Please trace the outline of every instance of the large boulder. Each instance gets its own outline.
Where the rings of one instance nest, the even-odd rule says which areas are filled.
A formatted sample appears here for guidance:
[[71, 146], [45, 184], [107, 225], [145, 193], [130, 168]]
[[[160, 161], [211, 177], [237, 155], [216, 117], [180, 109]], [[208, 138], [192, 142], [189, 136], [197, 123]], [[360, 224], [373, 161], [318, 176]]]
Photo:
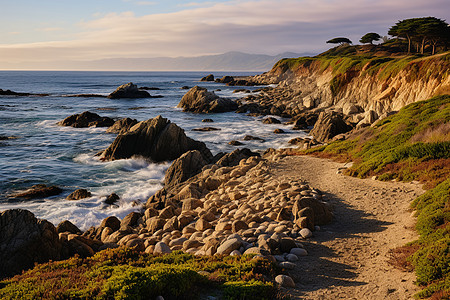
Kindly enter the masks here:
[[126, 159], [135, 156], [142, 156], [150, 159], [155, 162], [158, 162], [176, 159], [189, 150], [199, 150], [205, 158], [212, 159], [212, 154], [203, 142], [196, 141], [186, 136], [185, 131], [165, 118], [158, 116], [156, 117], [136, 124], [126, 132], [118, 135], [114, 141], [101, 155], [101, 159], [109, 161], [120, 159]]
[[86, 111], [80, 114], [76, 114], [72, 115], [57, 123], [58, 125], [63, 126], [69, 126], [77, 128], [94, 127], [109, 127], [113, 125], [115, 121], [108, 117], [102, 117], [97, 114], [89, 112], [90, 111]]
[[177, 184], [183, 182], [193, 176], [199, 173], [202, 169], [208, 162], [198, 150], [193, 150], [185, 153], [172, 163], [172, 164], [167, 171], [165, 177], [165, 186], [166, 188]]
[[345, 122], [342, 114], [337, 112], [331, 111], [321, 112], [313, 128], [309, 133], [317, 140], [323, 142], [327, 142], [337, 135], [343, 133], [350, 131], [353, 127]]
[[120, 86], [113, 92], [107, 97], [110, 99], [133, 98], [149, 98], [152, 96], [146, 91], [138, 89], [137, 85], [136, 85], [131, 82]]
[[181, 100], [177, 107], [181, 108], [185, 111], [199, 113], [218, 113], [232, 111], [236, 110], [238, 106], [233, 100], [221, 98], [213, 92], [209, 92], [206, 88], [195, 86], [184, 95]]
[[55, 226], [46, 220], [38, 220], [30, 211], [19, 209], [13, 209], [4, 211], [0, 213], [0, 278], [11, 276], [29, 268], [33, 267], [35, 263], [42, 263], [51, 260], [59, 260], [61, 257], [61, 251], [62, 245], [59, 239]]

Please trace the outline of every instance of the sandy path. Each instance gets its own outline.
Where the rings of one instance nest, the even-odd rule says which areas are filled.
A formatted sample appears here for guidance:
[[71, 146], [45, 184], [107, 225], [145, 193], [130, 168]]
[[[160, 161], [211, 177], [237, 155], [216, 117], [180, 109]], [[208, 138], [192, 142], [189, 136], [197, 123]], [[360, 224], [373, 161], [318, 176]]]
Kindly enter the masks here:
[[333, 206], [335, 219], [333, 223], [322, 227], [309, 242], [304, 244], [310, 254], [299, 261], [295, 270], [290, 272], [296, 283], [296, 289], [287, 291], [294, 299], [410, 299], [417, 290], [413, 283], [415, 274], [398, 271], [387, 263], [389, 250], [402, 245], [417, 238], [416, 232], [412, 230], [414, 221], [409, 210], [409, 203], [423, 192], [420, 185], [410, 183], [382, 182], [370, 179], [359, 179], [336, 173], [344, 164], [318, 158], [301, 156], [299, 157], [286, 157], [272, 165], [272, 172], [277, 175], [303, 179], [313, 187], [325, 192], [327, 201]]

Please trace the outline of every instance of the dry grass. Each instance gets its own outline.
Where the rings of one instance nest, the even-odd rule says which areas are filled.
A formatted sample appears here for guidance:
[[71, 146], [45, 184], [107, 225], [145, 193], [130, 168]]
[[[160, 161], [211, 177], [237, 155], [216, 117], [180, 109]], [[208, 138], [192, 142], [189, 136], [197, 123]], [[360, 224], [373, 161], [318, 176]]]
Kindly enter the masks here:
[[406, 259], [411, 256], [413, 254], [419, 249], [419, 245], [406, 245], [404, 246], [389, 250], [388, 254], [389, 258], [388, 263], [395, 267], [396, 268], [401, 270], [405, 272], [412, 272], [414, 269], [413, 265]]
[[429, 142], [427, 143], [438, 142], [449, 141], [450, 139], [450, 122], [439, 124], [438, 125], [431, 127], [426, 128], [426, 129], [417, 133], [413, 136], [411, 137], [410, 142], [414, 143], [415, 142]]

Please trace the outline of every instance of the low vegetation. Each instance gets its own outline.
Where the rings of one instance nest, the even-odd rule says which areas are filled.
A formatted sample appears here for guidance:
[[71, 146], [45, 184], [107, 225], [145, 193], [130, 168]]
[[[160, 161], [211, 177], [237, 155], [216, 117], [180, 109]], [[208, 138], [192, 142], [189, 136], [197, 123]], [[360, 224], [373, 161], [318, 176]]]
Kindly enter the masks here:
[[275, 265], [264, 259], [254, 258], [250, 255], [224, 257], [220, 256], [208, 257], [196, 257], [187, 253], [177, 252], [162, 256], [155, 256], [138, 252], [129, 248], [120, 248], [101, 251], [90, 258], [83, 259], [78, 257], [74, 257], [64, 261], [54, 262], [38, 265], [33, 269], [11, 278], [0, 282], [0, 299], [154, 299], [161, 294], [166, 299], [195, 299], [205, 295], [217, 295], [224, 299], [277, 299], [277, 290], [271, 280], [275, 273]]
[[380, 180], [397, 180], [408, 181], [417, 180], [423, 183], [428, 191], [412, 203], [412, 207], [416, 210], [417, 220], [416, 228], [420, 235], [419, 240], [399, 249], [393, 256], [393, 260], [404, 269], [413, 267], [417, 276], [417, 284], [424, 288], [416, 296], [420, 298], [432, 296], [436, 299], [450, 297], [450, 130], [450, 95], [443, 95], [424, 101], [417, 102], [404, 107], [396, 114], [382, 120], [372, 126], [353, 133], [347, 140], [334, 142], [328, 145], [308, 150], [305, 153], [323, 157], [331, 157], [343, 160], [351, 160], [355, 163], [348, 170], [348, 174], [362, 178], [376, 176]]

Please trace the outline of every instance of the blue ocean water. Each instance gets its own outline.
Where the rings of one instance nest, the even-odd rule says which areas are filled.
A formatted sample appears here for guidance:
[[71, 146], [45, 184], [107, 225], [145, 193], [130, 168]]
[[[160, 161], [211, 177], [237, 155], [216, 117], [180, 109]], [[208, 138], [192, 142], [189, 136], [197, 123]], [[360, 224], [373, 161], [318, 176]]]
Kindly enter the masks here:
[[[170, 162], [155, 164], [142, 159], [130, 159], [111, 162], [100, 162], [95, 154], [104, 149], [115, 139], [116, 135], [105, 133], [106, 128], [88, 128], [81, 129], [57, 126], [57, 122], [70, 115], [88, 110], [97, 114], [116, 118], [129, 117], [142, 121], [161, 115], [185, 129], [187, 135], [197, 140], [204, 141], [214, 154], [221, 151], [228, 152], [237, 148], [227, 144], [232, 140], [241, 140], [246, 135], [254, 135], [267, 140], [262, 143], [258, 141], [246, 141], [244, 146], [256, 150], [289, 146], [287, 140], [303, 134], [283, 125], [263, 125], [261, 119], [235, 113], [205, 114], [185, 113], [175, 107], [186, 92], [180, 87], [200, 85], [212, 90], [222, 97], [240, 98], [247, 94], [232, 92], [239, 87], [230, 87], [213, 82], [197, 82], [206, 72], [105, 72], [1, 71], [0, 76], [0, 88], [21, 92], [51, 94], [46, 97], [34, 96], [24, 97], [0, 96], [0, 135], [16, 138], [0, 142], [0, 211], [13, 208], [23, 208], [32, 211], [37, 217], [46, 219], [56, 224], [67, 219], [84, 229], [97, 224], [107, 216], [115, 215], [121, 218], [132, 211], [138, 210], [152, 194], [161, 188], [163, 179]], [[118, 86], [131, 81], [139, 86], [154, 87], [161, 90], [149, 91], [152, 95], [160, 95], [164, 98], [110, 100], [105, 98], [65, 97], [71, 94], [109, 94]], [[9, 195], [41, 183], [60, 186], [65, 191], [61, 195], [39, 200], [12, 200]], [[66, 195], [79, 188], [86, 188], [92, 192], [92, 197], [78, 201], [65, 200]], [[117, 205], [109, 206], [103, 203], [105, 197], [115, 191], [121, 198]], [[212, 132], [196, 132], [191, 129], [210, 125], [222, 130]], [[227, 75], [253, 75], [249, 73], [229, 73], [215, 73], [216, 77]], [[282, 128], [286, 134], [273, 134], [274, 128]], [[201, 122], [205, 118], [212, 118], [215, 122], [206, 124]]]

